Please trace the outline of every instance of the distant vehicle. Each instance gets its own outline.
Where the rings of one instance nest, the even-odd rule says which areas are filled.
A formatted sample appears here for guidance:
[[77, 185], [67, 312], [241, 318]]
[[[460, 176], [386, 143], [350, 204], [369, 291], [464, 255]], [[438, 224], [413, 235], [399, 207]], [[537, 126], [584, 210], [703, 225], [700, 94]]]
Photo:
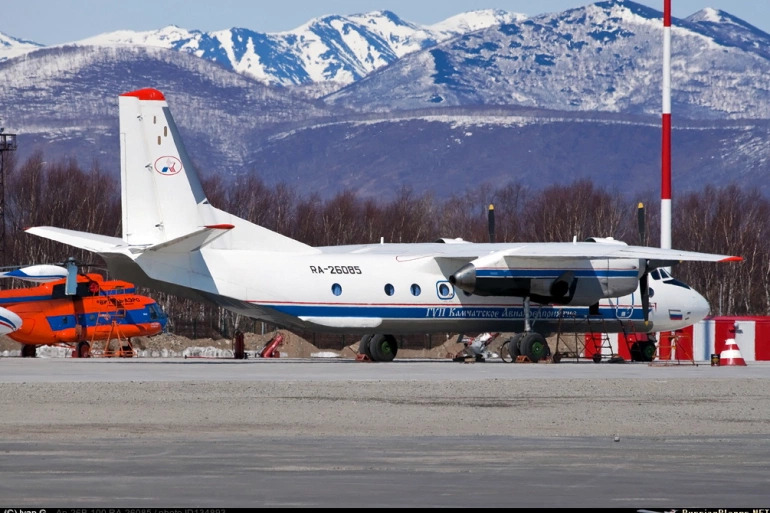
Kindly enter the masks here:
[[[511, 357], [525, 356], [534, 363], [551, 353], [544, 336], [557, 330], [572, 332], [650, 332], [674, 330], [697, 323], [709, 313], [709, 304], [699, 293], [673, 278], [651, 273], [683, 261], [738, 261], [742, 257], [631, 245], [609, 238], [592, 238], [586, 241], [542, 243], [473, 243], [455, 239], [426, 243], [391, 244], [383, 242], [348, 246], [312, 247], [218, 209], [209, 203], [162, 92], [154, 89], [142, 89], [119, 96], [123, 235], [118, 238], [52, 227], [32, 227], [26, 232], [100, 254], [113, 274], [146, 286], [194, 299], [209, 301], [234, 312], [293, 329], [339, 333], [369, 333], [359, 343], [359, 352], [375, 361], [393, 361], [398, 349], [396, 334], [442, 332], [519, 332], [508, 344]], [[555, 219], [560, 215], [558, 206], [543, 205]]]
[[90, 355], [91, 345], [96, 341], [108, 342], [112, 339], [128, 340], [137, 336], [151, 336], [162, 332], [167, 322], [167, 316], [153, 298], [136, 294], [134, 284], [120, 280], [105, 280], [99, 273], [77, 274], [71, 294], [67, 294], [67, 270], [63, 267], [42, 265], [24, 268], [0, 274], [0, 276], [41, 283], [33, 287], [2, 290], [0, 295], [0, 333], [22, 344], [22, 356], [35, 357], [37, 345], [66, 345], [73, 348], [77, 356], [86, 357]]

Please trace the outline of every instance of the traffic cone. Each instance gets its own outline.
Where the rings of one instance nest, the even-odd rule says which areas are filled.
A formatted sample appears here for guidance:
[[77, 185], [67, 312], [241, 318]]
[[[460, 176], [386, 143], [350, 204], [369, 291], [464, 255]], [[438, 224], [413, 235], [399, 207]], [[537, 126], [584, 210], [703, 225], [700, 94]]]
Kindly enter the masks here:
[[720, 355], [719, 366], [745, 366], [747, 365], [741, 354], [735, 339], [731, 338], [725, 341], [725, 346]]

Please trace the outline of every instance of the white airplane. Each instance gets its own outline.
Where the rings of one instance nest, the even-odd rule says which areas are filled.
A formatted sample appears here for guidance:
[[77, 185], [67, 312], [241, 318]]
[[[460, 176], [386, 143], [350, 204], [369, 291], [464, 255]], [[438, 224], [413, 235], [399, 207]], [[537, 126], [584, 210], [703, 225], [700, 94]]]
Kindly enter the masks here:
[[559, 243], [471, 243], [449, 238], [442, 242], [399, 244], [379, 243], [315, 248], [218, 209], [209, 203], [183, 144], [163, 93], [154, 89], [142, 89], [119, 96], [122, 194], [122, 239], [53, 227], [30, 227], [27, 232], [99, 254], [116, 277], [189, 298], [209, 301], [240, 314], [292, 329], [346, 333], [370, 333], [361, 340], [359, 351], [375, 361], [391, 361], [397, 354], [396, 334], [439, 332], [518, 332], [510, 346], [512, 356], [525, 355], [535, 362], [550, 353], [544, 335], [555, 331], [646, 332], [675, 330], [695, 323], [709, 314], [709, 305], [699, 293], [660, 270], [682, 261], [737, 261], [740, 257], [637, 246], [606, 238]]

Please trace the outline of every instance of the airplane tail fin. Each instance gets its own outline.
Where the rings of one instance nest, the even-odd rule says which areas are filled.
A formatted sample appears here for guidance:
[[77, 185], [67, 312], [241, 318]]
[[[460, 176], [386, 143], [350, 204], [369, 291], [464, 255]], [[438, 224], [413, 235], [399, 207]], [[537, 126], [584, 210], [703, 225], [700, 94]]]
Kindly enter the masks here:
[[164, 95], [156, 89], [148, 88], [122, 94], [119, 98], [123, 240], [131, 246], [153, 246], [170, 248], [180, 241], [189, 246], [191, 234], [199, 233], [208, 227], [219, 227], [227, 225], [230, 229], [221, 237], [209, 238], [207, 242], [223, 248], [238, 249], [249, 247], [253, 249], [262, 248], [275, 251], [305, 249], [309, 246], [214, 208], [207, 200], [199, 178], [186, 151]]

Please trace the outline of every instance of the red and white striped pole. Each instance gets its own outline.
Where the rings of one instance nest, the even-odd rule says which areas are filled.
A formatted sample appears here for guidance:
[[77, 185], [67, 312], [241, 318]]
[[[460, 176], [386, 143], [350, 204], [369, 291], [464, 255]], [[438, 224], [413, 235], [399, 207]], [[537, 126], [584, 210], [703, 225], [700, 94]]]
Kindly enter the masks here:
[[671, 0], [664, 0], [663, 35], [663, 77], [662, 84], [663, 88], [662, 105], [662, 171], [661, 194], [661, 248], [671, 249], [671, 90], [671, 30]]

